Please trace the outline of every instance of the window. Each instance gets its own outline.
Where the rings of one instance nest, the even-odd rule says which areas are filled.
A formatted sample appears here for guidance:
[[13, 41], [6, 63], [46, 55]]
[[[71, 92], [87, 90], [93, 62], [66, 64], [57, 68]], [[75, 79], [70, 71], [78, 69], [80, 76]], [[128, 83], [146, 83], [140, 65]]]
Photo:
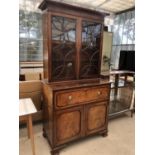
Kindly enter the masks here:
[[20, 0], [20, 4], [19, 9], [20, 7], [19, 14], [19, 60], [22, 61], [42, 61], [43, 59], [43, 48], [42, 25], [41, 12], [38, 8], [39, 3], [40, 5], [41, 0]]
[[130, 11], [116, 15], [114, 19], [114, 23], [112, 27], [113, 37], [113, 45], [112, 49], [111, 58], [112, 69], [118, 69], [119, 59], [121, 49], [122, 50], [134, 50], [135, 48], [135, 10], [131, 10], [133, 11]]
[[134, 32], [135, 26], [135, 15], [134, 17], [135, 12], [133, 11], [128, 11], [130, 12], [126, 12], [118, 15], [117, 14], [114, 20], [113, 31], [112, 29], [114, 37], [113, 40], [113, 45], [121, 45], [130, 44], [134, 44], [135, 36], [135, 30]]

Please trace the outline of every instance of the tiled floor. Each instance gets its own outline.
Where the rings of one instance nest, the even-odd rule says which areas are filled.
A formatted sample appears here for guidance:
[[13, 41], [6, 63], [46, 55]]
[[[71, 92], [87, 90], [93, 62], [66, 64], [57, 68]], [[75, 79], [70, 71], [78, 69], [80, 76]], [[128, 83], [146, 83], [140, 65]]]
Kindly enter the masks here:
[[[134, 155], [135, 147], [134, 137], [135, 135], [135, 120], [134, 116], [132, 119], [129, 115], [123, 115], [123, 116], [110, 120], [108, 130], [109, 128], [108, 136], [103, 138], [103, 137], [99, 135], [87, 138], [83, 140], [69, 144], [68, 146], [60, 151], [60, 155]], [[42, 135], [42, 124], [36, 124], [38, 125], [34, 125], [35, 146], [36, 151], [36, 155], [50, 155], [50, 146], [49, 146], [47, 141]], [[19, 143], [20, 149], [19, 147], [20, 155], [30, 155], [32, 154], [30, 141], [27, 137], [27, 132], [26, 128], [20, 128], [19, 135], [20, 138]]]

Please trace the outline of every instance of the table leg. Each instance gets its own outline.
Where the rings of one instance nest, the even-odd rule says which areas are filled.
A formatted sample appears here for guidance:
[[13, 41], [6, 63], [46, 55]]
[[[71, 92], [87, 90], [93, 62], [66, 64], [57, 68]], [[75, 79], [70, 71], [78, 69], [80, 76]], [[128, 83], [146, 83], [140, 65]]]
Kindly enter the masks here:
[[128, 76], [127, 74], [123, 75], [125, 76], [124, 82], [124, 86], [125, 86], [127, 82]]
[[116, 74], [115, 77], [115, 87], [114, 96], [116, 97], [118, 93], [118, 88], [119, 78], [119, 74]]
[[35, 150], [34, 139], [32, 125], [32, 117], [30, 114], [28, 117], [28, 124], [29, 136], [30, 136], [32, 149], [33, 155], [35, 155]]
[[28, 138], [30, 138], [30, 132], [29, 127], [30, 129], [29, 125], [30, 123], [29, 122], [29, 118], [27, 118], [26, 122], [27, 120], [27, 126]]

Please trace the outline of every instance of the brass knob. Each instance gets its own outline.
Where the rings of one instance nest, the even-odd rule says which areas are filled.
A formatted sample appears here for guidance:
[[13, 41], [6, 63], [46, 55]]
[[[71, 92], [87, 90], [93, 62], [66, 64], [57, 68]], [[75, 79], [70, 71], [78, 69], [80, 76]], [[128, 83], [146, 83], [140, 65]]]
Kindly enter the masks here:
[[72, 96], [71, 95], [67, 97], [69, 98], [67, 99], [72, 100]]
[[99, 95], [102, 93], [99, 91], [96, 93]]

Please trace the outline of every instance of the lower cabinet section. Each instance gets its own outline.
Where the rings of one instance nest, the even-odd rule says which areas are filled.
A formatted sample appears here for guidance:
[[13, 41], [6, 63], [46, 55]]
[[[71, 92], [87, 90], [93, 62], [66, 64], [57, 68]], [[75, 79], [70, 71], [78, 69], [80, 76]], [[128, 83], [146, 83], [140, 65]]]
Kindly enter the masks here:
[[[43, 108], [44, 120], [44, 127], [43, 125], [44, 131], [44, 136], [46, 136], [51, 146], [52, 150], [52, 155], [58, 155], [59, 150], [63, 147], [68, 143], [75, 140], [86, 137], [92, 134], [98, 134], [107, 135], [108, 115], [109, 96], [110, 90], [110, 84], [103, 84], [94, 86], [93, 84], [92, 88], [89, 84], [89, 87], [85, 86], [81, 87], [83, 86], [77, 88], [72, 86], [71, 88], [54, 90], [52, 86], [47, 84], [43, 84], [44, 104]], [[95, 93], [96, 100], [92, 101], [92, 97], [90, 97], [90, 103], [89, 100], [88, 95], [84, 96], [88, 99], [85, 99], [83, 95], [82, 97], [83, 101], [87, 101], [82, 103], [80, 97], [79, 99], [81, 103], [81, 104], [73, 104], [78, 102], [78, 100], [77, 96], [76, 98], [76, 102], [74, 102], [75, 100], [71, 101], [75, 98], [70, 98], [71, 102], [73, 103], [72, 105], [61, 108], [55, 107], [56, 103], [59, 104], [58, 101], [60, 100], [55, 100], [57, 94], [61, 94], [63, 93], [69, 95], [65, 92], [71, 91], [69, 92], [76, 92], [76, 89], [78, 89], [78, 95], [80, 91], [81, 90], [89, 90], [89, 89], [96, 92], [96, 90], [100, 89], [101, 94], [99, 94], [99, 99], [97, 98]], [[106, 91], [104, 95], [104, 93], [105, 89]], [[100, 97], [103, 95], [105, 97]], [[101, 90], [103, 89], [104, 91]]]
[[[55, 126], [54, 127], [54, 136], [55, 136], [54, 140], [56, 145], [62, 144], [79, 138], [84, 136], [87, 135], [101, 131], [102, 131], [106, 128], [107, 120], [107, 102], [99, 102], [101, 103], [90, 104], [72, 108], [65, 110], [61, 110], [56, 112], [55, 117], [56, 115], [54, 122]], [[84, 111], [85, 108], [85, 113]]]

